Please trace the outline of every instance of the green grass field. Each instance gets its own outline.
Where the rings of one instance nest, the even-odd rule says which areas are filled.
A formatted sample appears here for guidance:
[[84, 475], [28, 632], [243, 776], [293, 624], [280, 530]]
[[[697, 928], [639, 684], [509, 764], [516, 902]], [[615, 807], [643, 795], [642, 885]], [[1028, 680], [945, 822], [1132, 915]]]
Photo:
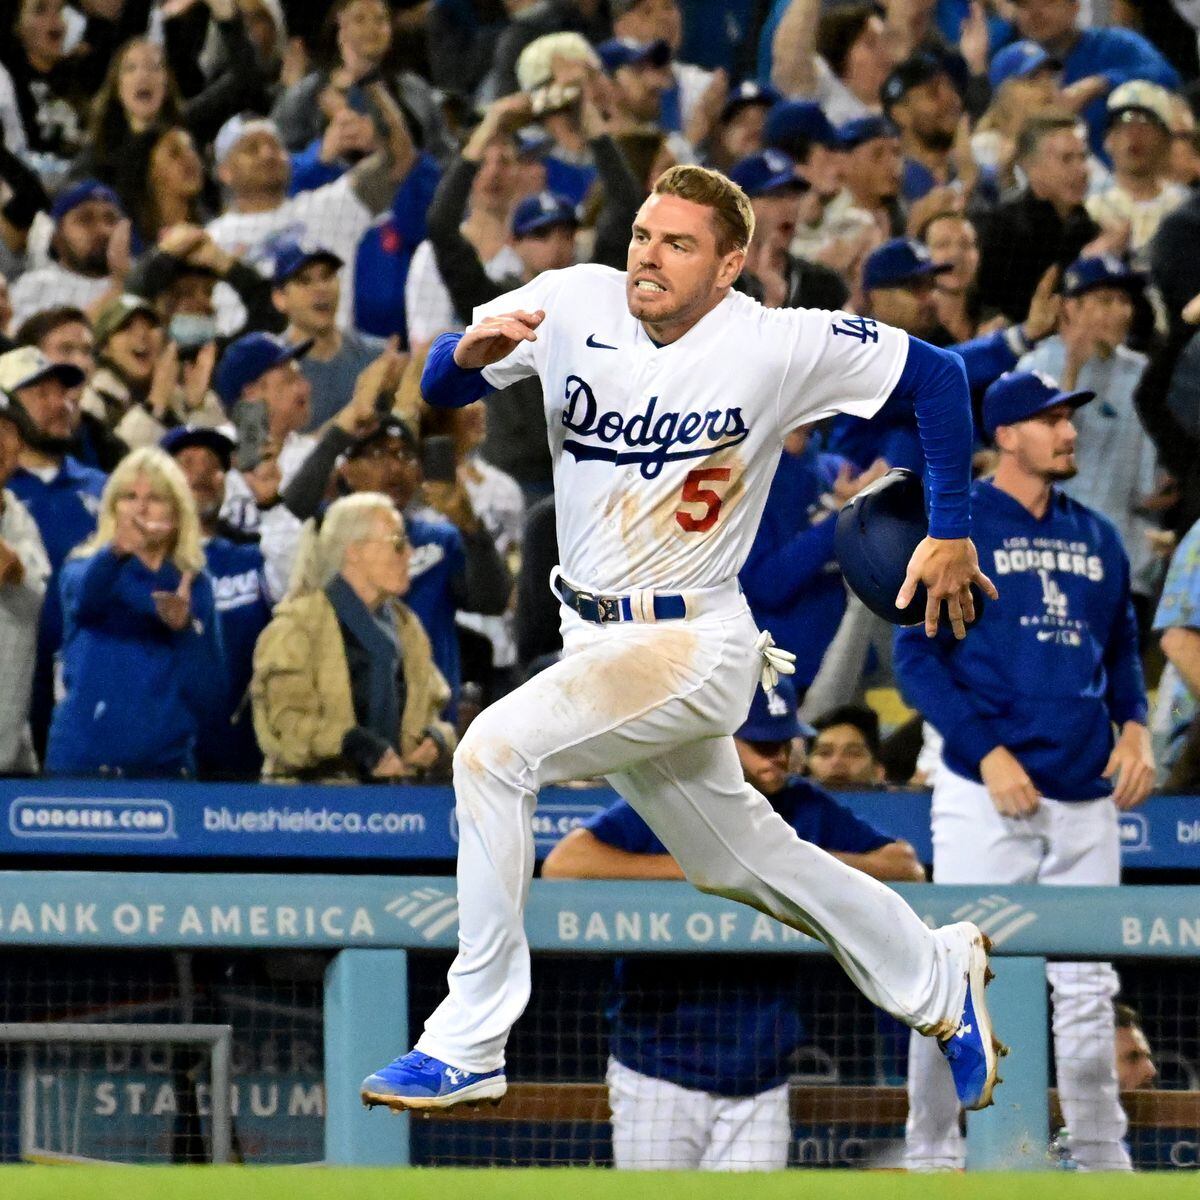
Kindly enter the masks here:
[[844, 1171], [813, 1171], [735, 1176], [691, 1173], [624, 1173], [587, 1168], [488, 1170], [269, 1168], [140, 1168], [56, 1166], [0, 1168], [0, 1196], [5, 1200], [211, 1200], [634, 1200], [796, 1200], [797, 1196], [821, 1200], [1127, 1200], [1172, 1200], [1200, 1196], [1200, 1181], [1195, 1174], [1144, 1176], [1090, 1176], [1068, 1173], [912, 1176]]

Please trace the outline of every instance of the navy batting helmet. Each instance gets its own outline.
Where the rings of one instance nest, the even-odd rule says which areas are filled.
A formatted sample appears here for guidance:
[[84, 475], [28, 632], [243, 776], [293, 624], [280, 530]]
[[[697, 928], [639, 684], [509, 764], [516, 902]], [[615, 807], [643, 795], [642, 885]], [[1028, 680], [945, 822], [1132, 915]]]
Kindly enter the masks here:
[[[929, 531], [921, 478], [911, 471], [895, 468], [857, 494], [839, 512], [835, 533], [835, 549], [846, 583], [872, 612], [894, 624], [913, 625], [923, 622], [928, 595], [924, 585], [919, 585], [912, 601], [902, 610], [893, 603], [904, 581], [912, 554]], [[972, 584], [976, 622], [982, 613], [984, 601], [982, 592]]]

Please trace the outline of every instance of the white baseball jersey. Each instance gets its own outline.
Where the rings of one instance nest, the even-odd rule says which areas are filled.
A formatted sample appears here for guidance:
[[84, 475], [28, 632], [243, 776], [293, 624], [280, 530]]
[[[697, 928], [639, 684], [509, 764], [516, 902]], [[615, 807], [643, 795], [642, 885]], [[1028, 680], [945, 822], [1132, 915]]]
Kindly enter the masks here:
[[767, 308], [733, 291], [679, 340], [657, 347], [627, 307], [624, 271], [588, 264], [542, 274], [529, 284], [475, 309], [474, 321], [520, 309], [547, 312], [534, 342], [522, 342], [507, 358], [483, 369], [486, 380], [500, 389], [535, 373], [542, 381], [554, 475], [561, 569], [568, 582], [606, 594], [641, 588], [672, 591], [716, 586], [736, 576], [751, 548], [787, 431], [841, 412], [870, 418], [886, 400], [901, 374], [907, 355], [908, 335], [864, 317], [815, 310]]

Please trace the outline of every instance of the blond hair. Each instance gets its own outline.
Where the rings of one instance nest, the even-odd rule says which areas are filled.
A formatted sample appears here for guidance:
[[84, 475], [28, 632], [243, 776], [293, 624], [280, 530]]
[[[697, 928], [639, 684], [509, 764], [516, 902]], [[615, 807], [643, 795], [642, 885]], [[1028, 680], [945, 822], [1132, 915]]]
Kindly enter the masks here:
[[131, 451], [117, 465], [107, 481], [101, 496], [97, 528], [95, 534], [73, 552], [80, 556], [89, 555], [109, 545], [113, 540], [116, 524], [116, 506], [119, 498], [140, 475], [146, 478], [155, 494], [170, 501], [175, 511], [176, 529], [174, 543], [168, 558], [181, 571], [199, 572], [205, 565], [201, 530], [194, 499], [186, 479], [176, 461], [159, 447], [150, 446]]
[[305, 521], [289, 584], [287, 598], [294, 598], [323, 589], [341, 570], [348, 546], [371, 537], [376, 516], [381, 512], [398, 515], [394, 503], [384, 493], [364, 492], [343, 497], [331, 503], [319, 525], [313, 518]]
[[515, 69], [518, 85], [522, 91], [529, 92], [553, 81], [553, 59], [558, 58], [584, 62], [598, 71], [602, 65], [597, 53], [581, 34], [573, 32], [559, 32], [543, 35], [525, 46], [518, 58]]
[[740, 186], [718, 171], [690, 164], [680, 164], [667, 169], [655, 181], [653, 193], [657, 195], [671, 195], [712, 209], [717, 230], [717, 249], [722, 256], [736, 250], [744, 253], [749, 247], [755, 229], [755, 217], [750, 201]]

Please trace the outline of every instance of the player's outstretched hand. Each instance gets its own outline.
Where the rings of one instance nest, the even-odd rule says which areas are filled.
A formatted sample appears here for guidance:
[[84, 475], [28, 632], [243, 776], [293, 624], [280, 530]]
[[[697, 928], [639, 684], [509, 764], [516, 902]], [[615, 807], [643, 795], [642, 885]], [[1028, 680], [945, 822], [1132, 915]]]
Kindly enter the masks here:
[[1149, 795], [1155, 779], [1155, 766], [1151, 749], [1149, 730], [1145, 726], [1135, 722], [1126, 722], [1111, 754], [1103, 774], [1106, 779], [1116, 779], [1112, 798], [1119, 810], [1126, 811], [1140, 805]]
[[459, 367], [470, 369], [483, 367], [507, 357], [522, 341], [537, 341], [535, 331], [545, 318], [544, 310], [529, 312], [521, 310], [486, 318], [466, 332], [460, 340], [454, 352], [454, 360]]
[[910, 560], [904, 582], [896, 599], [896, 606], [901, 609], [911, 602], [919, 584], [925, 583], [928, 593], [924, 629], [929, 637], [935, 636], [939, 625], [941, 605], [945, 602], [954, 635], [959, 640], [965, 637], [967, 624], [975, 619], [974, 603], [969, 587], [974, 582], [990, 599], [999, 599], [994, 583], [980, 570], [977, 551], [971, 539], [938, 539], [927, 537], [917, 547]]
[[1003, 816], [1015, 818], [1027, 817], [1036, 812], [1040, 804], [1040, 794], [1021, 764], [1007, 748], [998, 745], [980, 761], [981, 778], [997, 811]]

